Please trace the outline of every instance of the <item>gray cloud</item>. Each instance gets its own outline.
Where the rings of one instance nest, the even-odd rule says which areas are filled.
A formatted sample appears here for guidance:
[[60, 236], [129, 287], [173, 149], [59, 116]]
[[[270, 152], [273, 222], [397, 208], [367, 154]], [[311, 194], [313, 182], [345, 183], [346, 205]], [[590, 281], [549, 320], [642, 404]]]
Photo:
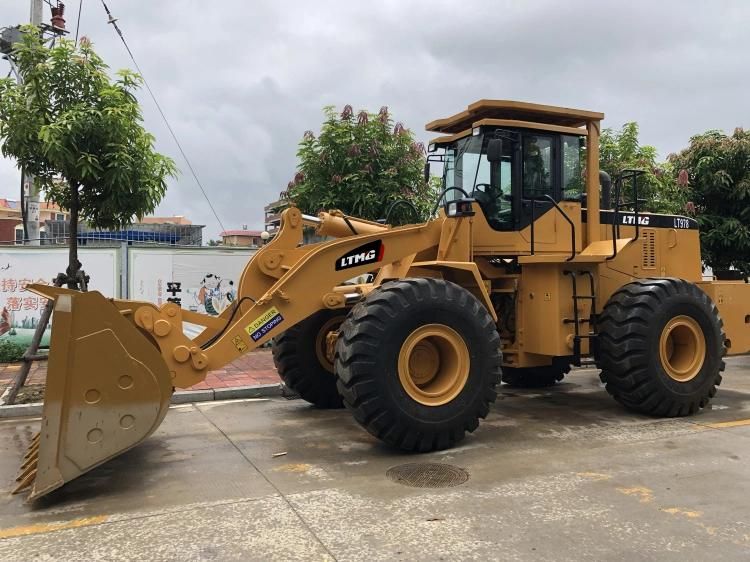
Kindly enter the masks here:
[[[750, 18], [750, 6], [742, 0], [706, 3], [681, 1], [455, 2], [246, 2], [227, 0], [218, 3], [134, 0], [108, 1], [141, 66], [227, 228], [262, 226], [262, 207], [282, 190], [295, 171], [297, 142], [305, 129], [318, 129], [324, 104], [377, 110], [383, 104], [425, 141], [424, 122], [454, 113], [478, 98], [508, 98], [605, 111], [605, 126], [617, 127], [629, 119], [640, 122], [642, 142], [655, 145], [663, 156], [686, 145], [690, 136], [710, 128], [727, 129], [749, 125], [746, 23]], [[206, 226], [205, 237], [217, 237], [219, 228], [145, 91], [140, 95], [148, 128], [157, 136], [158, 149], [174, 157], [183, 173], [172, 184], [159, 213], [185, 215]], [[133, 66], [97, 2], [85, 1], [80, 33], [89, 37], [113, 69]], [[0, 162], [0, 195], [17, 198], [18, 176], [11, 161]], [[25, 1], [0, 8], [0, 23], [18, 23], [28, 16]], [[69, 2], [68, 27], [74, 27], [76, 6]]]

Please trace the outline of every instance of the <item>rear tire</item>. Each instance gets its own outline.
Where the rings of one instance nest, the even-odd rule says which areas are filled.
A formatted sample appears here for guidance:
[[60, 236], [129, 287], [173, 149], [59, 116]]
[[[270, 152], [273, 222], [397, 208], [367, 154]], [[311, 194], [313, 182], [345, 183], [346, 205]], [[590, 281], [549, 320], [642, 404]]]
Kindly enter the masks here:
[[281, 378], [286, 386], [305, 400], [320, 408], [330, 409], [344, 407], [337, 389], [333, 366], [325, 357], [325, 333], [337, 329], [345, 318], [346, 310], [329, 310], [325, 309], [316, 313], [287, 330], [273, 340], [272, 351], [274, 363]]
[[501, 361], [499, 336], [494, 323], [486, 309], [472, 294], [460, 286], [440, 279], [416, 278], [386, 283], [355, 307], [342, 325], [337, 343], [335, 364], [339, 390], [345, 405], [366, 430], [389, 445], [410, 451], [424, 452], [452, 447], [477, 428], [480, 419], [487, 416], [490, 404], [496, 400], [496, 383], [499, 379]]
[[623, 286], [609, 300], [597, 322], [598, 340], [597, 364], [602, 370], [600, 377], [608, 392], [619, 402], [630, 409], [655, 416], [672, 417], [690, 415], [705, 407], [713, 396], [722, 379], [725, 333], [717, 309], [706, 293], [694, 284], [680, 279], [666, 278], [639, 280]]
[[547, 366], [523, 368], [503, 367], [502, 372], [502, 382], [514, 388], [543, 388], [552, 386], [563, 380], [564, 376], [571, 371], [570, 365], [560, 366], [555, 364]]

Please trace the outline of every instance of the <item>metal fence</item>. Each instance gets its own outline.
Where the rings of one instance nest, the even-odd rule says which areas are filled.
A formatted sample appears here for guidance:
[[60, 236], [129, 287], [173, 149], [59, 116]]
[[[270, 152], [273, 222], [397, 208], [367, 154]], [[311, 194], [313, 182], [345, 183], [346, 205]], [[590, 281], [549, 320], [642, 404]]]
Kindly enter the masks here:
[[[174, 246], [202, 246], [202, 225], [152, 224], [138, 223], [120, 230], [107, 230], [90, 228], [87, 224], [80, 225], [77, 237], [80, 246], [110, 246], [114, 243], [126, 242], [130, 244], [150, 244]], [[67, 221], [45, 221], [45, 236], [40, 242], [44, 245], [66, 245], [69, 238], [69, 226]]]

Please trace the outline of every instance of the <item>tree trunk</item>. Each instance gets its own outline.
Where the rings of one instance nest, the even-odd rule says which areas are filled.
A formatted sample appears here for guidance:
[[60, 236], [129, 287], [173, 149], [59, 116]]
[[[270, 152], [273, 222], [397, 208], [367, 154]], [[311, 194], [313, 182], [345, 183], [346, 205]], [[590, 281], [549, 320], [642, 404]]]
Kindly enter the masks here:
[[13, 381], [9, 391], [5, 398], [4, 405], [11, 405], [16, 404], [17, 394], [26, 383], [29, 372], [33, 361], [36, 361], [43, 357], [38, 354], [42, 338], [49, 322], [53, 307], [54, 300], [48, 300], [43, 310], [38, 324], [33, 335], [30, 345], [24, 354], [21, 368]]
[[70, 219], [69, 224], [69, 264], [66, 272], [67, 276], [67, 284], [69, 289], [79, 289], [77, 278], [81, 264], [78, 259], [78, 245], [77, 241], [78, 225], [79, 201], [79, 187], [77, 183], [70, 184], [71, 192]]

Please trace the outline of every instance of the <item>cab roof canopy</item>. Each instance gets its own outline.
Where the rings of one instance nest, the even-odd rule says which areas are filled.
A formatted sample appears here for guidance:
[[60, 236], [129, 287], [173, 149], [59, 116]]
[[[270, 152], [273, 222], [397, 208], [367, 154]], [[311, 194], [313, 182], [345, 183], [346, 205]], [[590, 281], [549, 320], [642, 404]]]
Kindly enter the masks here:
[[555, 126], [572, 127], [583, 127], [592, 121], [601, 121], [604, 117], [603, 113], [517, 101], [505, 100], [487, 100], [483, 99], [469, 105], [466, 110], [449, 117], [432, 121], [426, 125], [426, 130], [443, 133], [453, 134], [461, 132], [471, 128], [473, 124], [484, 119], [497, 119], [529, 122]]

